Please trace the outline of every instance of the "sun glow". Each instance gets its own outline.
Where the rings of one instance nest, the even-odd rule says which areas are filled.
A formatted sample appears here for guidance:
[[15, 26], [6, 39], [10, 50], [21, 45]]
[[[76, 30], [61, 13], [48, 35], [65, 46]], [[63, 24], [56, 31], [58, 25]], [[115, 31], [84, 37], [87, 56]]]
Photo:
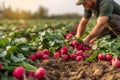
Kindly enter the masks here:
[[7, 7], [11, 6], [13, 10], [15, 10], [19, 8], [20, 9], [25, 10], [29, 11], [28, 10], [32, 12], [33, 12], [37, 11], [39, 6], [42, 6], [48, 9], [50, 15], [51, 14], [59, 14], [70, 13], [74, 12], [79, 13], [81, 13], [80, 7], [76, 6], [75, 4], [76, 0], [0, 0], [0, 5], [2, 1], [3, 2], [4, 2], [6, 7]]

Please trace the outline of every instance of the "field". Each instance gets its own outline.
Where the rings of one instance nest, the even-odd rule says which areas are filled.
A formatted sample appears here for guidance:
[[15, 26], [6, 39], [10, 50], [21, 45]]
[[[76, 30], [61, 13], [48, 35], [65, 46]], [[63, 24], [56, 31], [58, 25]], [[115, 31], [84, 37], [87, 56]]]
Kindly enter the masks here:
[[78, 25], [78, 24], [80, 20], [78, 19], [74, 19], [70, 20], [70, 19], [65, 20], [61, 19], [56, 19], [52, 20], [48, 19], [49, 20], [25, 20], [27, 21], [21, 20], [1, 20], [0, 23], [0, 80], [120, 80], [120, 56], [120, 38], [113, 38], [109, 35], [106, 35], [95, 41], [91, 41], [91, 43], [92, 47], [89, 47], [83, 44], [82, 40], [91, 30], [94, 26], [96, 22], [95, 19], [92, 19], [87, 26], [87, 29], [84, 34], [81, 38], [76, 38], [75, 35]]

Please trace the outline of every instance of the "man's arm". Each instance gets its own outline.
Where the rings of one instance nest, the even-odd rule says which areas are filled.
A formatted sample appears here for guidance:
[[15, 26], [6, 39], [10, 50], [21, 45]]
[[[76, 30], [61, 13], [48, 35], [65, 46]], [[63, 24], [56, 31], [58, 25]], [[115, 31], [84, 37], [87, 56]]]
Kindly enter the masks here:
[[76, 37], [78, 37], [78, 38], [82, 36], [83, 32], [84, 34], [86, 27], [86, 25], [88, 22], [90, 20], [83, 17], [80, 22], [78, 26], [77, 32], [76, 33]]
[[85, 45], [89, 45], [90, 40], [91, 40], [99, 35], [105, 27], [104, 26], [107, 22], [109, 18], [108, 16], [99, 16], [97, 20], [97, 24], [96, 25], [86, 38], [83, 39], [85, 40], [83, 40]]

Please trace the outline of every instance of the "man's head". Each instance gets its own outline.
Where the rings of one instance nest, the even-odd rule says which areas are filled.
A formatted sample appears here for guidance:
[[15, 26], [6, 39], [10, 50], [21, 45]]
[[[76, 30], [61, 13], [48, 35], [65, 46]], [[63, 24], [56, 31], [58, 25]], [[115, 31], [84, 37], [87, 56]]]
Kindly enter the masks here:
[[95, 0], [78, 0], [76, 4], [77, 5], [83, 5], [83, 7], [87, 9], [91, 9], [94, 8], [95, 4]]

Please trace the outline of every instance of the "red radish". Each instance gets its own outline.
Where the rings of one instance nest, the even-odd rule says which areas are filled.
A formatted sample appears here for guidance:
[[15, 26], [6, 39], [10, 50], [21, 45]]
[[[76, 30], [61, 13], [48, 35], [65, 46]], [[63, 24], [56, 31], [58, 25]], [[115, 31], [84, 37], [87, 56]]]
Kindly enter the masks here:
[[49, 59], [49, 56], [46, 54], [45, 53], [42, 57], [43, 60]]
[[87, 54], [83, 54], [83, 58], [85, 59], [89, 56]]
[[99, 54], [98, 57], [99, 60], [105, 60], [105, 56], [103, 54]]
[[62, 47], [60, 51], [61, 51], [62, 54], [68, 54], [68, 50], [65, 46], [63, 47]]
[[79, 51], [77, 51], [76, 54], [78, 56], [83, 56], [83, 51], [81, 50]]
[[112, 62], [112, 66], [114, 66], [118, 68], [120, 68], [120, 60], [117, 59], [113, 59]]
[[43, 55], [43, 52], [39, 50], [36, 52], [36, 57], [39, 59], [41, 59]]
[[79, 44], [77, 40], [73, 40], [72, 43], [73, 46], [75, 47]]
[[105, 57], [107, 61], [111, 61], [112, 59], [112, 55], [110, 54], [106, 54]]
[[13, 76], [18, 79], [22, 79], [25, 73], [25, 71], [24, 67], [20, 66], [20, 67], [15, 68], [13, 72]]
[[93, 45], [94, 44], [94, 40], [90, 40], [90, 44]]
[[116, 58], [112, 58], [110, 62], [110, 63], [112, 66], [112, 62], [115, 61]]
[[66, 40], [69, 40], [73, 37], [68, 35], [67, 35], [66, 38]]
[[110, 62], [111, 66], [112, 64], [112, 62], [115, 61], [115, 58], [112, 58]]
[[44, 49], [43, 52], [43, 54], [47, 54], [48, 55], [50, 53], [48, 49]]
[[70, 54], [70, 59], [74, 60], [75, 58], [75, 54]]
[[77, 56], [76, 61], [81, 61], [82, 60], [82, 56]]
[[44, 79], [44, 78], [46, 74], [46, 70], [43, 68], [41, 67], [37, 69], [35, 73], [35, 77], [39, 79]]
[[2, 63], [0, 63], [0, 71], [2, 68]]
[[60, 52], [56, 52], [55, 54], [54, 52], [54, 57], [55, 57], [59, 58], [60, 56]]
[[68, 34], [67, 36], [66, 34], [66, 40], [68, 40], [72, 39], [73, 35], [72, 34]]
[[67, 35], [65, 34], [63, 35], [66, 40]]
[[59, 48], [58, 50], [55, 51], [61, 54], [61, 52]]
[[83, 48], [84, 51], [86, 51], [90, 49], [86, 46], [84, 47]]
[[62, 55], [62, 59], [67, 60], [69, 59], [68, 55], [64, 54]]
[[68, 34], [68, 37], [69, 35], [72, 39], [73, 35], [72, 34]]
[[28, 76], [30, 77], [34, 77], [35, 75], [34, 76], [35, 72], [28, 72]]
[[82, 44], [79, 44], [77, 47], [78, 50], [82, 50], [82, 46], [83, 48]]
[[70, 30], [69, 33], [70, 34], [74, 35], [74, 33], [75, 35], [74, 30]]
[[31, 54], [30, 56], [29, 54], [29, 59], [33, 61], [37, 60], [36, 59], [36, 55], [35, 54]]

